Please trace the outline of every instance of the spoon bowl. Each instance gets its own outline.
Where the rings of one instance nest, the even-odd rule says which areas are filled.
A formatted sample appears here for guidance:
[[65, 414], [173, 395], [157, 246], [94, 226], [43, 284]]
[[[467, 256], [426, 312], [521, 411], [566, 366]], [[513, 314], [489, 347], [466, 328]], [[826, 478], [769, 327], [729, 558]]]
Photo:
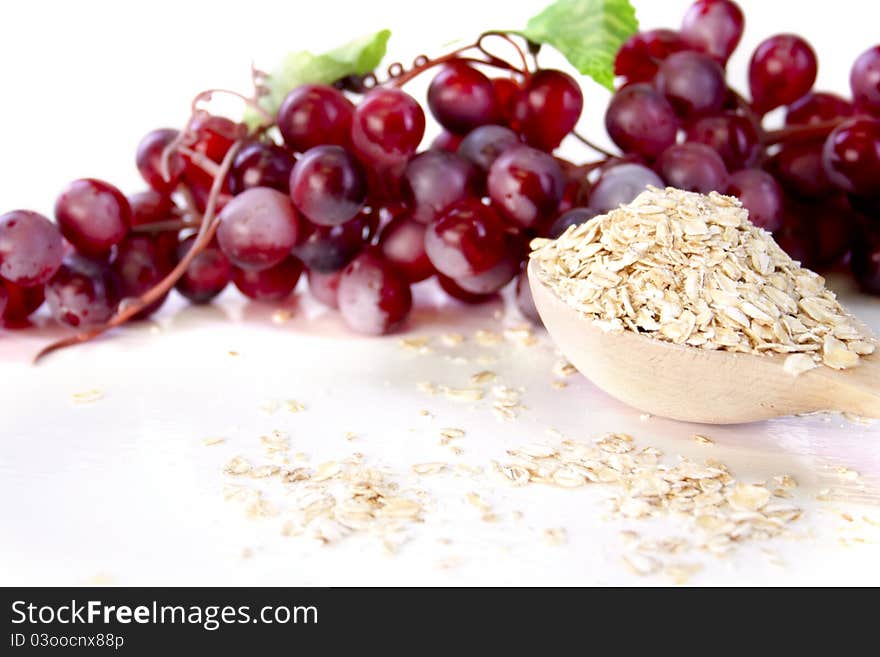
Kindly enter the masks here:
[[880, 418], [880, 362], [877, 353], [861, 357], [858, 366], [840, 371], [822, 365], [796, 376], [784, 370], [785, 354], [761, 355], [704, 349], [662, 341], [633, 331], [607, 332], [596, 326], [593, 321], [568, 305], [540, 280], [535, 261], [528, 265], [528, 279], [536, 307], [550, 335], [567, 359], [583, 374], [606, 393], [648, 414], [684, 421], [717, 424], [729, 424], [756, 421], [782, 416], [820, 411], [839, 411], [872, 418]]

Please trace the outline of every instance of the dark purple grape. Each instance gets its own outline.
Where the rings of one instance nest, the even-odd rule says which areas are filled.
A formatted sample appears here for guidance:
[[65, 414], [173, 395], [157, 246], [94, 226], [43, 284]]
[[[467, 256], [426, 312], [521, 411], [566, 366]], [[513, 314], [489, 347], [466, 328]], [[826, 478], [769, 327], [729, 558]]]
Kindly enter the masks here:
[[663, 95], [647, 84], [633, 84], [619, 90], [613, 97], [606, 110], [605, 123], [609, 136], [624, 152], [637, 154], [649, 160], [653, 160], [668, 147], [675, 143], [679, 122], [674, 110]]
[[131, 211], [130, 226], [135, 227], [170, 220], [175, 207], [171, 197], [155, 190], [151, 189], [132, 194], [127, 197]]
[[424, 112], [418, 102], [406, 93], [397, 89], [385, 88], [376, 88], [367, 93], [354, 112], [351, 129], [352, 144], [360, 158], [370, 165], [382, 168], [400, 166], [415, 153], [423, 137], [425, 126]]
[[527, 270], [524, 268], [517, 277], [515, 298], [518, 309], [528, 320], [538, 325], [543, 325], [542, 320], [537, 310], [528, 280]]
[[650, 185], [660, 188], [664, 187], [663, 181], [654, 171], [642, 165], [633, 163], [624, 163], [609, 167], [603, 172], [590, 193], [590, 206], [595, 210], [594, 214], [602, 214], [632, 201]]
[[130, 225], [131, 210], [127, 200], [117, 188], [105, 182], [94, 179], [81, 179], [73, 182], [60, 194], [55, 205], [55, 215], [62, 234], [74, 247], [79, 253], [91, 257], [102, 257], [124, 238]]
[[235, 157], [230, 174], [229, 187], [232, 194], [237, 194], [254, 187], [268, 187], [285, 193], [289, 192], [290, 173], [296, 161], [294, 156], [284, 148], [273, 143], [255, 142], [242, 148]]
[[453, 278], [470, 276], [487, 271], [501, 260], [505, 253], [506, 246], [505, 229], [494, 209], [475, 200], [467, 200], [454, 205], [429, 225], [425, 235], [425, 249], [432, 264], [440, 272]]
[[813, 140], [802, 140], [800, 141], [791, 141], [783, 145], [780, 150], [769, 159], [765, 167], [789, 193], [806, 198], [822, 198], [827, 196], [835, 190], [829, 179], [822, 164], [822, 142]]
[[694, 52], [680, 52], [669, 56], [660, 66], [654, 81], [655, 86], [668, 100], [680, 117], [693, 117], [716, 113], [721, 109], [727, 94], [724, 71], [719, 63], [706, 54]]
[[367, 183], [366, 176], [359, 162], [341, 146], [330, 145], [315, 147], [305, 152], [293, 168], [290, 177], [290, 195], [295, 206], [312, 222], [320, 225], [331, 226], [344, 223], [355, 217], [363, 207], [367, 194]]
[[184, 170], [184, 161], [181, 155], [175, 152], [169, 155], [167, 163], [167, 180], [162, 164], [163, 155], [167, 145], [179, 137], [179, 131], [170, 128], [154, 130], [147, 134], [138, 145], [136, 155], [136, 165], [140, 173], [149, 186], [155, 190], [166, 194], [172, 191], [179, 183]]
[[454, 203], [477, 194], [480, 185], [477, 169], [468, 161], [459, 155], [436, 150], [428, 150], [416, 156], [407, 164], [403, 177], [403, 198], [412, 210], [412, 218], [424, 224], [429, 223], [447, 208]]
[[690, 47], [710, 55], [722, 64], [726, 62], [740, 41], [744, 28], [744, 17], [742, 11], [736, 3], [729, 0], [697, 0], [687, 11], [682, 22], [681, 37]]
[[268, 268], [283, 261], [297, 242], [300, 220], [294, 207], [287, 195], [269, 188], [252, 188], [236, 196], [224, 207], [219, 216], [220, 222], [217, 232], [218, 243], [231, 262], [240, 268], [256, 270]]
[[738, 197], [749, 213], [749, 218], [752, 223], [768, 231], [773, 232], [781, 228], [783, 213], [783, 195], [782, 190], [774, 178], [768, 173], [759, 169], [745, 169], [729, 175], [727, 194]]
[[880, 45], [876, 45], [863, 52], [855, 61], [850, 72], [850, 84], [854, 101], [859, 107], [864, 108], [876, 116], [880, 116]]
[[550, 152], [573, 130], [579, 119], [583, 108], [583, 95], [579, 86], [573, 78], [561, 71], [550, 69], [541, 69], [524, 82], [523, 87], [515, 97], [513, 107], [513, 121], [526, 143], [536, 148]]
[[57, 227], [45, 217], [35, 212], [24, 210], [16, 210], [0, 216], [0, 276], [17, 285], [26, 287], [45, 284], [60, 267], [63, 255], [63, 244], [61, 235]]
[[492, 164], [503, 151], [512, 146], [520, 143], [518, 136], [508, 128], [496, 125], [487, 125], [476, 128], [465, 136], [458, 149], [458, 154], [465, 158], [484, 172], [488, 172]]
[[379, 236], [378, 247], [383, 257], [401, 271], [411, 284], [428, 278], [434, 274], [434, 269], [427, 255], [425, 248], [425, 225], [406, 216], [399, 216], [393, 219], [382, 230]]
[[752, 56], [749, 67], [749, 85], [754, 108], [761, 114], [780, 106], [791, 104], [809, 92], [815, 81], [818, 67], [815, 53], [810, 45], [799, 36], [790, 34], [779, 34], [768, 38], [759, 44]]
[[256, 271], [243, 269], [238, 267], [232, 267], [232, 280], [236, 287], [246, 296], [254, 300], [262, 302], [277, 302], [286, 299], [293, 291], [303, 270], [303, 265], [298, 259], [292, 256], [288, 256], [280, 262], [270, 267]]
[[297, 87], [288, 94], [279, 109], [277, 121], [279, 129], [285, 142], [290, 149], [297, 152], [304, 152], [317, 146], [326, 145], [349, 146], [354, 106], [339, 90], [331, 86], [310, 84]]
[[657, 170], [668, 185], [689, 191], [705, 193], [712, 191], [723, 192], [727, 186], [728, 173], [723, 161], [716, 151], [703, 144], [692, 143], [671, 146], [661, 155], [657, 162]]
[[498, 113], [498, 122], [504, 125], [510, 125], [513, 120], [514, 104], [516, 98], [521, 88], [520, 84], [515, 80], [508, 77], [499, 77], [491, 80], [495, 97], [496, 106]]
[[817, 236], [814, 224], [809, 218], [810, 210], [810, 204], [789, 196], [784, 199], [784, 209], [782, 227], [773, 233], [774, 239], [785, 252], [794, 260], [809, 268], [815, 264], [818, 251]]
[[687, 50], [688, 46], [679, 33], [668, 29], [655, 29], [633, 34], [621, 47], [616, 54], [614, 71], [616, 75], [625, 77], [630, 82], [646, 82], [651, 80], [657, 72], [659, 64], [671, 54], [677, 52]]
[[828, 198], [817, 204], [813, 204], [812, 220], [817, 240], [815, 266], [820, 269], [830, 268], [842, 262], [850, 251], [854, 237], [857, 233], [857, 215], [846, 196], [841, 193]]
[[309, 290], [313, 297], [322, 304], [331, 308], [339, 309], [338, 292], [339, 284], [341, 277], [341, 272], [326, 273], [322, 273], [312, 270], [308, 270], [307, 275]]
[[28, 317], [42, 305], [45, 297], [44, 286], [40, 285], [29, 287], [18, 286], [0, 277], [0, 286], [3, 290], [5, 300], [5, 306], [0, 313], [2, 317], [2, 325], [8, 328], [21, 328], [28, 325]]
[[825, 92], [810, 92], [793, 103], [786, 109], [785, 125], [813, 125], [830, 121], [842, 117], [847, 117], [853, 114], [854, 109], [851, 103], [837, 95]]
[[718, 115], [699, 118], [686, 126], [686, 141], [705, 144], [718, 152], [728, 169], [735, 170], [752, 166], [756, 162], [761, 150], [758, 128], [750, 118], [733, 112], [726, 112]]
[[880, 231], [876, 225], [861, 225], [856, 232], [852, 241], [851, 268], [862, 291], [876, 295], [880, 295]]
[[454, 62], [443, 66], [430, 83], [427, 98], [431, 113], [442, 126], [453, 133], [464, 134], [476, 127], [494, 122], [497, 118], [494, 89], [491, 80], [481, 72], [463, 62]]
[[560, 215], [550, 226], [546, 232], [546, 238], [555, 239], [559, 237], [571, 226], [579, 225], [602, 213], [591, 207], [578, 207], [567, 211]]
[[106, 322], [113, 316], [120, 299], [119, 284], [110, 266], [78, 255], [74, 255], [67, 258], [46, 286], [45, 295], [53, 316], [56, 320], [74, 327], [87, 326]]
[[[231, 279], [232, 271], [232, 266], [228, 259], [216, 243], [212, 243], [194, 257], [181, 277], [176, 284], [176, 288], [182, 295], [195, 304], [204, 304], [209, 302], [223, 291]], [[179, 242], [176, 257], [181, 260], [191, 249], [196, 237], [193, 235]]]
[[862, 118], [854, 118], [846, 121], [832, 131], [825, 142], [822, 152], [822, 163], [830, 181], [838, 188], [846, 192], [860, 196], [880, 196], [880, 119]]
[[396, 329], [404, 322], [412, 307], [412, 299], [410, 287], [400, 272], [392, 265], [376, 254], [368, 251], [361, 254], [344, 269], [341, 275], [338, 288], [338, 305], [343, 318], [350, 328], [360, 333], [375, 335], [387, 333]]
[[319, 226], [306, 222], [302, 222], [299, 241], [293, 248], [293, 254], [303, 262], [308, 269], [324, 273], [336, 272], [343, 268], [364, 248], [372, 233], [368, 218], [363, 213], [348, 222], [335, 226]]
[[556, 214], [564, 189], [565, 180], [561, 168], [553, 157], [539, 150], [523, 145], [517, 145], [507, 149], [495, 160], [490, 169], [488, 177], [488, 191], [493, 203], [505, 218], [516, 225], [527, 228], [536, 227]]

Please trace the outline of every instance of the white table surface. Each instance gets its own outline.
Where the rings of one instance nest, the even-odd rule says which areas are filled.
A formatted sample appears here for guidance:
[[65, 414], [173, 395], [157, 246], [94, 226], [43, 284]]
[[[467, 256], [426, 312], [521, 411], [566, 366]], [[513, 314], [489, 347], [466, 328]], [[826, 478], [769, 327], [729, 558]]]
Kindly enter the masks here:
[[[537, 441], [553, 443], [548, 427], [582, 440], [607, 431], [622, 431], [668, 455], [721, 459], [741, 481], [764, 481], [776, 474], [790, 473], [800, 482], [794, 500], [806, 513], [793, 527], [799, 537], [743, 546], [722, 560], [695, 551], [683, 561], [704, 565], [692, 584], [880, 584], [880, 430], [833, 417], [794, 418], [733, 427], [708, 427], [650, 418], [609, 398], [577, 374], [563, 390], [554, 389], [551, 369], [557, 358], [542, 331], [538, 346], [479, 347], [471, 337], [478, 328], [496, 330], [521, 320], [499, 302], [464, 314], [459, 306], [418, 308], [409, 335], [430, 335], [455, 330], [468, 338], [461, 347], [420, 354], [401, 348], [397, 337], [355, 338], [346, 333], [338, 317], [300, 295], [291, 299], [292, 320], [274, 323], [271, 308], [244, 302], [230, 291], [217, 306], [194, 308], [172, 303], [151, 322], [128, 328], [108, 339], [62, 352], [34, 368], [28, 359], [56, 330], [49, 328], [0, 335], [0, 397], [3, 401], [0, 504], [5, 536], [0, 545], [0, 584], [254, 584], [258, 585], [571, 584], [668, 584], [668, 576], [638, 577], [623, 567], [621, 530], [645, 531], [644, 522], [603, 519], [613, 487], [598, 485], [572, 491], [539, 486], [512, 488], [482, 477], [473, 479], [449, 473], [417, 478], [409, 470], [414, 463], [440, 461], [485, 467], [491, 459], [504, 459], [506, 449]], [[258, 437], [275, 429], [289, 433], [293, 452], [307, 452], [311, 466], [362, 452], [368, 464], [388, 468], [402, 485], [423, 488], [431, 500], [424, 520], [395, 555], [387, 555], [373, 536], [356, 536], [326, 547], [309, 538], [281, 536], [282, 518], [248, 519], [241, 505], [224, 499], [222, 465], [235, 454], [264, 462]], [[525, 410], [515, 421], [501, 421], [488, 410], [490, 402], [464, 403], [426, 395], [415, 387], [418, 381], [465, 386], [470, 375], [485, 367], [499, 373], [499, 383], [524, 389]], [[843, 295], [863, 319], [880, 329], [877, 300]], [[466, 428], [459, 457], [437, 443], [440, 427]], [[464, 497], [475, 490], [490, 502], [500, 521], [488, 524]], [[305, 403], [304, 412], [266, 411], [267, 402], [291, 399]], [[862, 491], [841, 480], [833, 470], [841, 465], [861, 473]], [[682, 521], [668, 519], [651, 526], [661, 535], [682, 535]], [[92, 404], [74, 404], [70, 395], [95, 388], [105, 396]], [[553, 547], [540, 537], [547, 528], [565, 528], [567, 541]], [[857, 499], [815, 500], [824, 487]], [[695, 431], [713, 437], [715, 446], [700, 445], [690, 438]], [[479, 354], [498, 356], [496, 364], [480, 365], [471, 360]], [[272, 503], [285, 503], [280, 485], [266, 494]], [[226, 437], [224, 444], [205, 447], [207, 437]], [[472, 361], [457, 364], [446, 353]], [[420, 409], [431, 410], [433, 420], [419, 415]]]
[[[406, 486], [412, 463], [456, 459], [436, 442], [439, 426], [467, 428], [460, 461], [483, 466], [513, 446], [545, 438], [548, 426], [582, 439], [610, 430], [626, 431], [674, 456], [718, 457], [746, 482], [791, 472], [800, 482], [796, 500], [807, 512], [796, 525], [805, 538], [744, 547], [723, 561], [696, 555], [705, 565], [693, 584], [879, 584], [878, 528], [861, 519], [879, 520], [880, 431], [834, 418], [798, 418], [730, 428], [698, 429], [716, 439], [711, 449], [689, 440], [696, 427], [657, 419], [645, 420], [576, 377], [565, 391], [553, 389], [551, 348], [499, 347], [497, 369], [506, 385], [524, 386], [527, 409], [515, 423], [500, 423], [486, 408], [425, 397], [414, 382], [464, 383], [475, 368], [444, 360], [441, 350], [423, 357], [400, 350], [396, 338], [356, 339], [344, 333], [336, 317], [302, 302], [294, 319], [280, 326], [270, 321], [271, 310], [246, 303], [232, 290], [215, 306], [192, 309], [172, 300], [153, 323], [124, 329], [110, 339], [61, 353], [36, 368], [28, 360], [58, 330], [49, 328], [0, 335], [0, 584], [666, 584], [667, 577], [638, 578], [621, 566], [623, 522], [601, 520], [610, 489], [505, 488], [444, 475], [422, 479], [435, 503], [409, 543], [390, 558], [371, 540], [349, 540], [330, 548], [279, 535], [278, 520], [248, 520], [240, 507], [224, 500], [222, 466], [233, 454], [260, 455], [258, 436], [277, 428], [290, 433], [295, 450], [307, 452], [313, 464], [361, 451], [371, 463], [389, 466]], [[194, 92], [207, 87], [247, 88], [250, 61], [268, 68], [290, 49], [323, 50], [367, 31], [391, 27], [390, 59], [404, 61], [421, 52], [439, 53], [450, 40], [471, 37], [489, 27], [519, 27], [546, 3], [451, 0], [424, 25], [424, 14], [402, 0], [316, 4], [305, 20], [298, 8], [267, 0], [253, 0], [245, 11], [232, 0], [182, 3], [160, 0], [138, 9], [105, 0], [23, 2], [0, 26], [0, 58], [21, 64], [0, 69], [0, 90], [24, 102], [6, 103], [0, 135], [5, 154], [0, 160], [0, 206], [50, 212], [55, 194], [71, 179], [86, 175], [110, 179], [128, 193], [142, 187], [131, 161], [139, 136], [157, 125], [181, 125]], [[829, 31], [827, 8], [790, 1], [741, 0], [748, 21], [743, 44], [730, 62], [730, 80], [743, 90], [749, 53], [761, 39], [780, 31], [807, 35], [821, 57], [817, 87], [846, 93], [849, 66], [856, 55], [876, 41], [876, 8], [863, 0], [838, 0], [834, 16], [865, 17]], [[413, 334], [492, 328], [498, 305], [466, 314], [453, 307], [417, 312]], [[644, 27], [676, 26], [690, 0], [634, 1]], [[824, 487], [844, 488], [832, 473], [840, 465], [862, 472], [864, 504], [813, 499]], [[608, 146], [601, 123], [608, 93], [586, 79], [582, 132]], [[845, 294], [845, 299], [874, 329], [880, 329], [879, 301]], [[483, 523], [463, 495], [477, 489], [490, 501], [501, 522]], [[294, 398], [308, 405], [306, 412], [266, 414], [259, 408], [270, 400]], [[544, 528], [566, 527], [568, 542], [553, 548], [539, 539]], [[72, 405], [71, 394], [95, 388], [106, 396], [92, 405]], [[209, 448], [201, 443], [209, 436], [224, 436], [228, 442]], [[591, 155], [574, 145], [570, 155], [580, 160]], [[156, 49], [157, 34], [176, 45]], [[218, 111], [239, 112], [235, 103], [219, 104]], [[432, 422], [417, 414], [423, 407], [436, 414]], [[351, 443], [342, 436], [356, 430], [362, 438]], [[547, 53], [543, 64], [558, 65], [560, 60]], [[425, 79], [409, 89], [423, 95]], [[681, 531], [673, 522], [657, 531]]]

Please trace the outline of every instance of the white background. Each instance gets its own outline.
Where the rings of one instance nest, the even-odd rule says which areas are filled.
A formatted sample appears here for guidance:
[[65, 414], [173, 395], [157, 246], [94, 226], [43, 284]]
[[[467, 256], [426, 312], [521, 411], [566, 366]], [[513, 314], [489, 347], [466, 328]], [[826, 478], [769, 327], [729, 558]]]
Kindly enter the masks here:
[[[403, 473], [413, 463], [449, 457], [436, 451], [436, 426], [466, 425], [470, 436], [465, 458], [476, 464], [501, 455], [506, 447], [541, 438], [548, 425], [583, 438], [603, 430], [626, 430], [672, 454], [704, 455], [688, 438], [696, 427], [657, 420], [646, 423], [580, 379], [561, 395], [549, 388], [552, 355], [546, 346], [534, 355], [510, 350], [502, 372], [510, 385], [528, 385], [529, 415], [519, 425], [500, 425], [487, 412], [423, 399], [413, 390], [416, 379], [448, 380], [465, 375], [438, 358], [420, 361], [401, 354], [394, 340], [356, 340], [345, 335], [333, 314], [323, 315], [307, 302], [291, 302], [299, 317], [281, 328], [272, 324], [265, 309], [245, 304], [230, 290], [219, 306], [178, 312], [178, 303], [163, 310], [156, 324], [131, 328], [111, 341], [64, 353], [35, 370], [26, 360], [53, 330], [0, 334], [0, 522], [0, 583], [52, 583], [191, 584], [644, 583], [619, 567], [619, 525], [600, 522], [600, 493], [538, 490], [523, 498], [495, 488], [484, 491], [502, 510], [523, 509], [526, 519], [516, 527], [481, 524], [460, 502], [468, 482], [436, 483], [437, 521], [394, 559], [358, 542], [329, 550], [277, 537], [277, 526], [242, 520], [240, 511], [222, 502], [220, 464], [233, 453], [255, 453], [257, 435], [276, 427], [289, 430], [317, 462], [358, 449]], [[251, 61], [267, 69], [287, 50], [323, 50], [372, 30], [391, 28], [390, 58], [404, 61], [491, 28], [518, 28], [543, 6], [541, 2], [483, 2], [447, 0], [439, 5], [408, 2], [167, 2], [136, 3], [83, 1], [7, 3], [0, 26], [0, 208], [28, 207], [50, 213], [55, 194], [72, 178], [91, 176], [109, 179], [129, 193], [142, 187], [132, 162], [137, 140], [151, 128], [184, 122], [193, 93], [207, 87], [247, 88]], [[877, 506], [861, 507], [848, 502], [818, 505], [811, 498], [830, 481], [829, 467], [844, 465], [878, 476], [877, 431], [835, 420], [800, 419], [710, 431], [719, 443], [713, 453], [748, 481], [791, 470], [802, 480], [806, 538], [773, 546], [787, 565], [772, 565], [753, 547], [722, 563], [709, 563], [694, 583], [879, 583], [876, 543], [843, 548], [837, 540], [850, 535], [840, 512], [878, 517]], [[830, 4], [744, 1], [747, 34], [730, 67], [732, 82], [745, 90], [745, 64], [754, 45], [773, 32], [788, 31], [806, 35], [821, 57], [818, 88], [846, 92], [849, 67], [856, 55], [877, 41], [877, 3], [840, 0]], [[456, 318], [454, 309], [418, 311], [413, 322], [416, 331], [439, 331], [450, 324], [469, 330], [494, 323], [492, 305], [470, 320]], [[636, 2], [643, 27], [677, 26], [688, 1]], [[605, 143], [601, 122], [608, 93], [585, 79], [584, 132]], [[302, 398], [310, 411], [288, 419], [260, 415], [257, 406], [272, 398]], [[566, 526], [569, 543], [552, 549], [535, 539], [544, 527]], [[104, 390], [107, 398], [90, 407], [72, 407], [69, 394], [94, 387]], [[869, 323], [880, 329], [876, 301], [848, 296]], [[428, 405], [442, 423], [429, 428], [418, 424], [417, 409]], [[208, 435], [226, 435], [228, 444], [208, 452], [200, 440]], [[364, 433], [363, 443], [348, 445], [339, 438], [348, 429]], [[226, 356], [230, 348], [243, 353], [238, 361]]]

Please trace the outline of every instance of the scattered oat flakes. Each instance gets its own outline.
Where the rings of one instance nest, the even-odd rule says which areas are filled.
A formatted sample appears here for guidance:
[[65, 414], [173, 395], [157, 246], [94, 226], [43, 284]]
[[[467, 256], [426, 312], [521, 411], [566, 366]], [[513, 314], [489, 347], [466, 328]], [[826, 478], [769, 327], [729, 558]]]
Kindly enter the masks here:
[[693, 434], [692, 439], [696, 442], [700, 444], [707, 445], [715, 445], [714, 441], [710, 438], [704, 435], [700, 434]]
[[427, 463], [421, 463], [412, 466], [412, 471], [419, 475], [437, 474], [447, 469], [447, 464], [442, 462], [429, 462]]
[[564, 381], [559, 380], [555, 380], [552, 382], [552, 386], [556, 389], [563, 389], [567, 387], [568, 387], [568, 383]]
[[534, 330], [531, 326], [524, 325], [505, 329], [503, 335], [509, 341], [522, 346], [531, 346], [537, 343], [537, 339]]
[[290, 320], [293, 316], [292, 310], [281, 308], [276, 310], [272, 313], [271, 318], [272, 322], [276, 324], [282, 324]]
[[471, 402], [480, 401], [484, 396], [483, 390], [478, 388], [452, 388], [444, 386], [443, 385], [442, 390], [447, 399], [458, 401]]
[[566, 377], [571, 376], [577, 373], [577, 369], [570, 363], [564, 360], [559, 360], [554, 365], [552, 369], [553, 374], [558, 377]]
[[502, 336], [495, 332], [484, 329], [480, 329], [474, 333], [474, 338], [477, 343], [482, 346], [493, 346], [502, 343]]
[[429, 418], [433, 418], [433, 414], [429, 411], [426, 409], [422, 409], [418, 412], [420, 416]]
[[224, 467], [224, 473], [231, 475], [243, 475], [249, 473], [252, 468], [251, 464], [248, 460], [241, 456], [234, 456]]
[[471, 376], [470, 383], [474, 385], [482, 385], [493, 382], [497, 379], [497, 375], [491, 371], [485, 370], [475, 374]]
[[551, 546], [558, 546], [564, 544], [567, 540], [567, 531], [563, 528], [546, 528], [542, 531], [541, 535], [544, 542]]
[[105, 397], [105, 393], [99, 389], [91, 389], [89, 390], [73, 393], [71, 396], [72, 403], [76, 405], [82, 405], [91, 404], [101, 400]]
[[358, 439], [359, 437], [358, 433], [351, 431], [349, 431], [344, 434], [344, 438], [348, 441], [353, 441]]
[[259, 406], [259, 410], [265, 413], [269, 414], [273, 414], [277, 412], [280, 406], [279, 400], [270, 400], [265, 402]]
[[419, 391], [432, 395], [432, 396], [438, 392], [438, 388], [435, 383], [429, 382], [419, 382], [415, 384]]
[[300, 401], [291, 399], [292, 400], [286, 400], [285, 407], [288, 412], [295, 413], [301, 412], [305, 410], [306, 406]]
[[202, 442], [203, 445], [207, 447], [211, 446], [215, 446], [226, 442], [226, 438], [216, 437], [208, 437], [210, 438], [205, 438]]
[[227, 352], [229, 356], [235, 357], [240, 356], [240, 353], [237, 351], [231, 350]]
[[444, 346], [450, 347], [454, 347], [461, 344], [465, 340], [464, 336], [458, 333], [445, 333], [440, 336], [440, 339]]
[[430, 353], [432, 350], [429, 345], [430, 341], [430, 337], [426, 336], [413, 336], [411, 337], [403, 337], [398, 340], [399, 345], [406, 350], [413, 351], [420, 354]]

